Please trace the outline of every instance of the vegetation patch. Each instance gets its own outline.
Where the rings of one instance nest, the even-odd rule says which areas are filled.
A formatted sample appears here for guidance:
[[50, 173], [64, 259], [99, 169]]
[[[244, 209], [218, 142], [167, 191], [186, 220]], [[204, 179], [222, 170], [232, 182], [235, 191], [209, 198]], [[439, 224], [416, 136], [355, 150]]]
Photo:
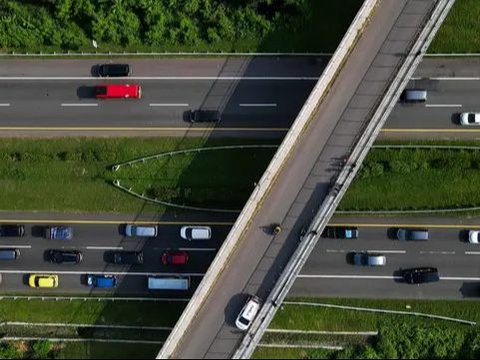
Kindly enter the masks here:
[[[23, 210], [105, 212], [130, 212], [149, 211], [161, 213], [172, 209], [141, 200], [116, 188], [112, 184], [119, 174], [111, 170], [111, 165], [150, 155], [178, 150], [215, 146], [259, 143], [259, 141], [240, 139], [214, 139], [208, 140], [197, 138], [63, 138], [57, 139], [2, 139], [0, 146], [0, 184], [2, 191], [0, 210]], [[150, 191], [153, 196], [170, 202], [201, 204], [205, 207], [214, 206], [237, 209], [242, 207], [268, 164], [276, 149], [265, 149], [209, 152], [208, 154], [197, 153], [187, 156], [172, 157], [167, 160], [156, 162], [152, 168], [146, 167], [149, 163], [123, 171], [122, 179], [135, 185], [140, 190]], [[260, 143], [276, 144], [272, 141], [263, 140]]]
[[480, 17], [480, 2], [477, 0], [456, 0], [456, 1], [434, 39], [428, 51], [431, 53], [480, 53], [480, 39], [477, 34], [480, 32], [480, 24], [478, 20]]
[[[480, 151], [465, 149], [442, 149], [438, 148], [424, 149], [418, 148], [392, 149], [373, 148], [367, 156], [356, 178], [348, 190], [340, 205], [338, 210], [352, 210], [357, 211], [372, 210], [377, 211], [400, 210], [426, 210], [459, 209], [480, 206], [480, 193], [477, 188], [480, 181]], [[438, 141], [437, 145], [450, 145]]]
[[[416, 316], [380, 313], [373, 313], [343, 309], [284, 304], [277, 313], [270, 327], [276, 329], [314, 330], [321, 331], [379, 331], [378, 336], [366, 338], [357, 336], [346, 337], [327, 335], [295, 335], [267, 333], [261, 343], [284, 343], [287, 338], [289, 344], [301, 345], [316, 344], [343, 346], [345, 350], [337, 351], [318, 349], [306, 349], [258, 348], [255, 353], [255, 358], [281, 358], [285, 355], [289, 358], [305, 359], [310, 358], [341, 359], [403, 359], [407, 358], [426, 359], [442, 359], [459, 358], [475, 359], [480, 357], [480, 333], [478, 325], [474, 326], [435, 319], [421, 318]], [[459, 318], [479, 322], [480, 301], [403, 300], [392, 300], [296, 298], [287, 300], [296, 301], [315, 302], [362, 307], [420, 312]]]
[[[107, 0], [103, 1], [91, 0], [74, 1], [68, 0], [47, 0], [37, 1], [5, 0], [0, 2], [0, 50], [5, 51], [29, 52], [78, 51], [153, 51], [157, 52], [170, 51], [228, 51], [310, 51], [333, 52], [364, 0], [344, 0], [338, 2], [311, 0], [178, 0]], [[91, 40], [97, 41], [98, 49], [94, 48]]]

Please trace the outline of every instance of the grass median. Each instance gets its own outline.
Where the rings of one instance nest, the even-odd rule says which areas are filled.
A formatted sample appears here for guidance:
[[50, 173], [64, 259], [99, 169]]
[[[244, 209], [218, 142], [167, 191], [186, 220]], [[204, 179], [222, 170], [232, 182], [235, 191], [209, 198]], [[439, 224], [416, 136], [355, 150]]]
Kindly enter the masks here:
[[[159, 302], [141, 301], [110, 301], [94, 299], [85, 301], [81, 300], [56, 300], [24, 299], [2, 299], [0, 303], [0, 322], [44, 323], [57, 324], [42, 327], [23, 325], [14, 325], [2, 326], [0, 330], [2, 336], [13, 337], [25, 337], [70, 338], [82, 340], [93, 338], [102, 340], [115, 339], [122, 339], [131, 341], [144, 340], [159, 342], [164, 341], [168, 335], [169, 330], [125, 329], [99, 329], [76, 327], [61, 327], [62, 323], [73, 324], [140, 326], [173, 327], [180, 316], [187, 303], [182, 301], [174, 302], [163, 301]], [[87, 341], [75, 342], [54, 342], [37, 340], [35, 341], [14, 341], [0, 344], [0, 358], [81, 358], [92, 359], [96, 358], [117, 359], [135, 359], [154, 358], [160, 349], [161, 344], [130, 343], [96, 342]]]
[[445, 21], [442, 25], [434, 39], [428, 51], [431, 53], [480, 53], [480, 39], [478, 35], [480, 31], [480, 23], [478, 20], [480, 17], [480, 1], [476, 0], [456, 0]]
[[111, 171], [111, 165], [150, 155], [185, 149], [231, 145], [276, 144], [267, 140], [224, 139], [170, 138], [62, 138], [58, 139], [2, 139], [0, 146], [0, 185], [2, 189], [0, 200], [0, 210], [92, 212], [130, 212], [149, 211], [160, 213], [172, 210], [167, 207], [146, 202], [115, 188], [112, 184], [114, 179], [120, 179], [122, 184], [131, 187], [135, 191], [160, 200], [185, 205], [241, 209], [272, 157], [277, 148], [221, 150], [178, 155], [158, 160], [150, 160], [116, 172]]
[[[392, 149], [374, 148], [368, 154], [356, 178], [348, 190], [340, 205], [339, 210], [367, 211], [412, 210], [426, 210], [459, 209], [480, 206], [480, 193], [477, 188], [480, 181], [480, 149], [441, 149], [437, 148], [425, 149], [416, 148]], [[452, 142], [411, 142], [402, 144], [415, 145], [439, 145], [450, 146]], [[479, 142], [462, 142], [455, 145], [479, 146]], [[381, 144], [394, 144], [384, 142]]]

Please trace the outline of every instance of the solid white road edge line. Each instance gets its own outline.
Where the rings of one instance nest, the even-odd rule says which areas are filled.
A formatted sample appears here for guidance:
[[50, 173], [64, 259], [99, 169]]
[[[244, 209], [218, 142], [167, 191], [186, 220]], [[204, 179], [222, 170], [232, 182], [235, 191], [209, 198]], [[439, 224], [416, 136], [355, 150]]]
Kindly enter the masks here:
[[[277, 81], [285, 81], [306, 80], [317, 81], [320, 77], [308, 77], [310, 76], [302, 77], [289, 76], [283, 77], [279, 76], [275, 77], [269, 77], [253, 76], [249, 77], [235, 76], [182, 76], [133, 76], [131, 77], [117, 77], [118, 80], [232, 80], [230, 81], [238, 80]], [[54, 80], [90, 80], [97, 81], [100, 79], [96, 77], [81, 77], [83, 76], [75, 77], [34, 77], [30, 76], [24, 77], [13, 76], [11, 77], [0, 77], [0, 80], [11, 81], [15, 81]]]

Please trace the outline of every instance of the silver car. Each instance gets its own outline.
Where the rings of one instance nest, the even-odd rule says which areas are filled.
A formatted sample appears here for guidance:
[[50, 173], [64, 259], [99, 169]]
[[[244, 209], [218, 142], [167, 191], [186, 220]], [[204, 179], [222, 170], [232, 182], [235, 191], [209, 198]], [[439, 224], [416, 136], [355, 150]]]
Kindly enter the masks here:
[[359, 252], [353, 254], [353, 264], [355, 265], [366, 266], [385, 266], [386, 264], [386, 258], [384, 255], [376, 253]]

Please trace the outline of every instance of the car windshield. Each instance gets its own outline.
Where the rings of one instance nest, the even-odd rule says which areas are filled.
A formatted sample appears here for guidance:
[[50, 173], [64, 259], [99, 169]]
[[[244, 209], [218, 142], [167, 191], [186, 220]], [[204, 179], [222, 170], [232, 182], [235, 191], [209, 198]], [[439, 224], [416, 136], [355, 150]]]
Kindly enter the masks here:
[[246, 326], [249, 325], [249, 321], [242, 316], [242, 317], [239, 318], [239, 322]]
[[468, 115], [468, 122], [470, 123], [474, 123], [475, 121], [475, 114], [471, 113], [469, 114]]

